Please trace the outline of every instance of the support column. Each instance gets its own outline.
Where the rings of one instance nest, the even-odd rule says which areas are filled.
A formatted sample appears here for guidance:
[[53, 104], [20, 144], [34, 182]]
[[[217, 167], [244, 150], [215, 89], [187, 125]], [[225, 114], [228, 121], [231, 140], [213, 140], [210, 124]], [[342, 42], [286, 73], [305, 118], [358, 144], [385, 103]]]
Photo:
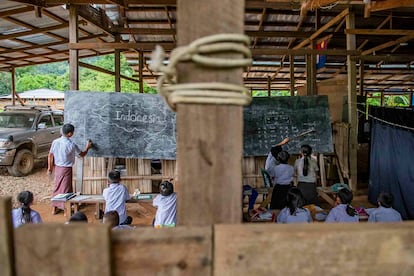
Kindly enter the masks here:
[[11, 84], [12, 100], [12, 104], [14, 107], [15, 103], [16, 95], [15, 78], [15, 70], [14, 66], [11, 70]]
[[141, 49], [139, 52], [139, 93], [144, 93], [143, 78], [143, 73], [144, 57], [143, 52]]
[[[70, 49], [69, 52], [69, 66], [70, 86], [70, 90], [79, 90], [79, 67], [78, 50]], [[78, 43], [78, 7], [71, 4], [69, 8], [69, 43]]]
[[272, 81], [270, 76], [268, 76], [267, 83], [268, 97], [272, 96], [271, 95], [271, 81]]
[[[240, 223], [242, 216], [242, 207], [241, 203], [242, 193], [243, 107], [234, 105], [225, 105], [177, 104], [177, 162], [180, 187], [178, 195], [178, 225], [208, 225], [220, 223]], [[177, 46], [187, 45], [200, 37], [221, 33], [243, 33], [245, 2], [234, 0], [223, 1], [219, 0], [177, 0]], [[242, 85], [242, 68], [226, 70], [203, 68], [190, 63], [181, 63], [177, 70], [179, 83], [204, 82], [224, 82]]]
[[[121, 52], [119, 49], [115, 49], [114, 55], [115, 69], [115, 91], [117, 92], [121, 92], [121, 55], [120, 57]], [[118, 34], [115, 39], [117, 43], [118, 42], [120, 41], [120, 37]]]
[[295, 88], [295, 80], [294, 69], [295, 71], [294, 62], [294, 56], [292, 55], [289, 56], [290, 76], [290, 96], [294, 96]]
[[364, 60], [361, 59], [360, 61], [359, 74], [359, 95], [364, 96], [366, 96], [366, 93], [364, 93]]
[[[350, 125], [349, 144], [349, 171], [350, 175], [349, 184], [351, 189], [355, 192], [357, 189], [357, 159], [358, 139], [357, 141], [358, 133], [357, 105], [356, 84], [356, 73], [357, 73], [355, 60], [352, 59], [350, 55], [347, 55], [348, 96], [348, 117]], [[346, 29], [355, 29], [355, 16], [353, 11], [350, 11], [346, 18]], [[347, 45], [347, 50], [356, 50], [356, 39], [355, 35], [348, 34], [346, 35]]]

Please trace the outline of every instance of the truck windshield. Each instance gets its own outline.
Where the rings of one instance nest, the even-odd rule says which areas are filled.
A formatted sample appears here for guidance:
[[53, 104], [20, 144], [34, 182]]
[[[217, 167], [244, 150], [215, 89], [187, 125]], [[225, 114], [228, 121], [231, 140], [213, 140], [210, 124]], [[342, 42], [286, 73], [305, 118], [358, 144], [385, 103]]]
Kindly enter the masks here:
[[0, 113], [0, 128], [31, 128], [33, 124], [34, 119], [34, 115], [28, 114], [15, 114], [7, 113], [9, 114], [4, 113]]

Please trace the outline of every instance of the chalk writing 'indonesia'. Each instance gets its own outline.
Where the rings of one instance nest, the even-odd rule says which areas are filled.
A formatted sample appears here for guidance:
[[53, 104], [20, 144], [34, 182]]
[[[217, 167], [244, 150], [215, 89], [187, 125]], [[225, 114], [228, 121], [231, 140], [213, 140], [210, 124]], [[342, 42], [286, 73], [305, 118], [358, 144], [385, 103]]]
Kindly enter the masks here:
[[134, 113], [132, 113], [130, 109], [127, 113], [122, 111], [116, 111], [116, 116], [115, 120], [120, 121], [127, 121], [145, 123], [150, 123], [148, 124], [155, 123], [165, 123], [165, 120], [153, 114], [149, 115], [145, 115]]

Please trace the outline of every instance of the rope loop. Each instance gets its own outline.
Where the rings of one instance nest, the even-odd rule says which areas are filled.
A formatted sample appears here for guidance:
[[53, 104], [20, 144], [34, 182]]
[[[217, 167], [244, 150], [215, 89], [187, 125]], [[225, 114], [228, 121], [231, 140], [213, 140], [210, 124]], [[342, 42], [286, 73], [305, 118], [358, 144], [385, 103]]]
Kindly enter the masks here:
[[[150, 69], [161, 74], [157, 83], [157, 89], [160, 95], [162, 95], [171, 109], [175, 111], [176, 104], [181, 103], [220, 104], [247, 105], [251, 102], [251, 97], [247, 88], [243, 86], [232, 84], [219, 82], [207, 83], [195, 83], [177, 84], [177, 76], [176, 65], [180, 62], [192, 62], [197, 65], [212, 68], [231, 69], [229, 68], [245, 67], [251, 65], [252, 61], [251, 53], [249, 47], [250, 40], [247, 36], [239, 34], [217, 34], [197, 39], [187, 46], [177, 47], [171, 52], [170, 59], [167, 65], [163, 65], [165, 53], [161, 46], [157, 45], [152, 54]], [[234, 57], [211, 57], [209, 55], [218, 53], [229, 53], [234, 54]], [[242, 57], [237, 57], [237, 55], [242, 55]]]

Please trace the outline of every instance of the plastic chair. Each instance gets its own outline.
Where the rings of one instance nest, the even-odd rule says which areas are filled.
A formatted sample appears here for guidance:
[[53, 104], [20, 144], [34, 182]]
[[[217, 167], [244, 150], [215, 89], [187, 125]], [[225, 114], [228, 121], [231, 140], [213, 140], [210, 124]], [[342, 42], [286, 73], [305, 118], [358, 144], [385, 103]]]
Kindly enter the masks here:
[[270, 176], [267, 171], [263, 168], [261, 168], [261, 172], [263, 179], [264, 187], [268, 188], [272, 188], [273, 186], [273, 184]]
[[267, 208], [271, 201], [273, 189], [273, 184], [270, 176], [267, 171], [263, 168], [261, 168], [261, 175], [262, 173], [264, 187], [266, 188], [268, 192], [266, 198], [265, 197], [262, 203], [260, 207]]

